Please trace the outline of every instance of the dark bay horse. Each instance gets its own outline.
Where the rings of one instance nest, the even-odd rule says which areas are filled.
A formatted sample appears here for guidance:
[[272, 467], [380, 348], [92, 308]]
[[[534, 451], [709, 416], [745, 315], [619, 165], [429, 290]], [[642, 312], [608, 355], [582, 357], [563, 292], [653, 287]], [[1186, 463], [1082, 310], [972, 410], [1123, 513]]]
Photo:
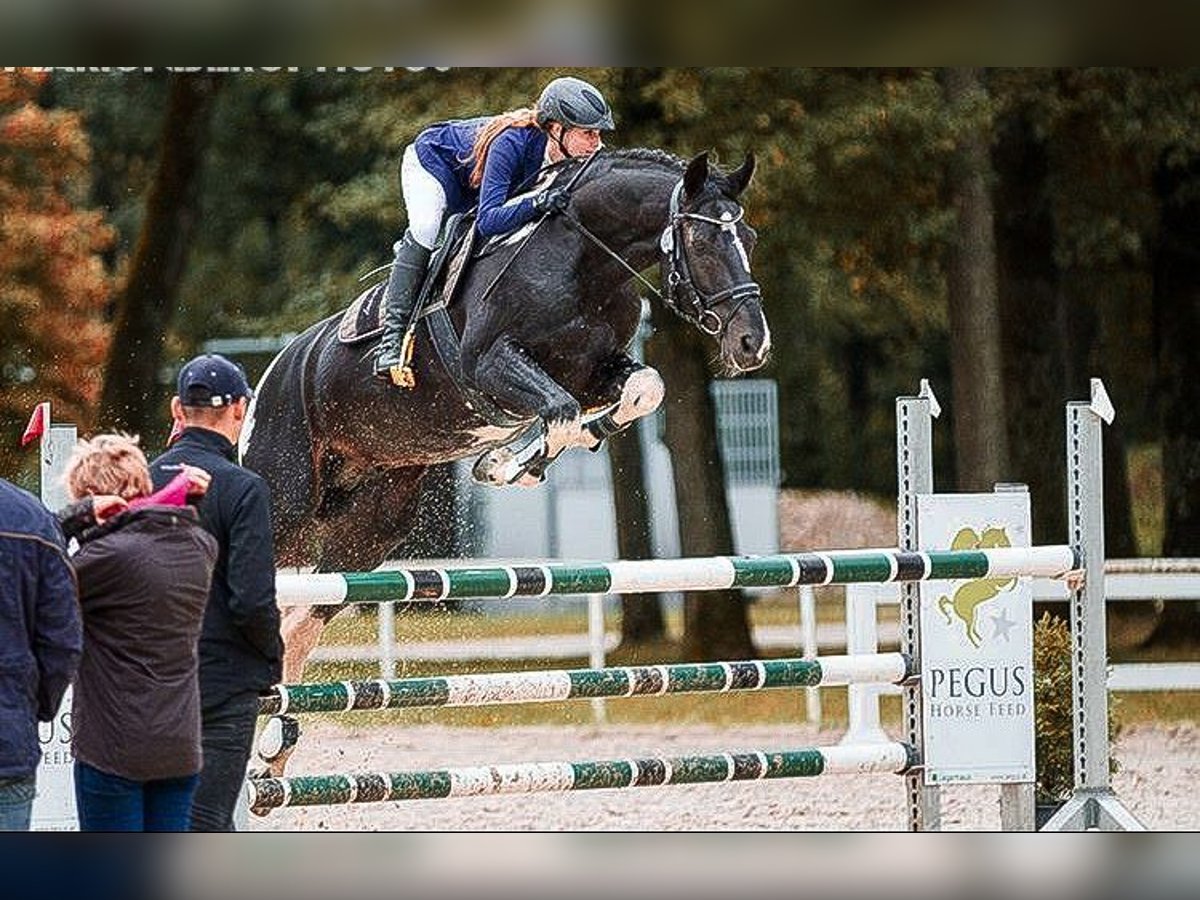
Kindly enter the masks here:
[[[738, 374], [763, 366], [770, 348], [770, 335], [749, 263], [756, 234], [744, 221], [739, 198], [754, 174], [753, 156], [729, 173], [710, 164], [706, 153], [684, 162], [660, 150], [602, 151], [586, 161], [569, 160], [546, 171], [555, 184], [570, 186], [570, 206], [497, 242], [463, 269], [447, 310], [461, 341], [459, 372], [451, 373], [431, 344], [429, 315], [417, 330], [414, 389], [404, 390], [373, 378], [370, 347], [338, 341], [339, 314], [310, 327], [279, 353], [260, 382], [241, 441], [243, 463], [261, 474], [271, 486], [277, 559], [280, 566], [313, 566], [325, 572], [371, 570], [384, 561], [410, 528], [419, 481], [429, 466], [477, 455], [476, 478], [496, 483], [536, 483], [543, 467], [567, 447], [589, 447], [658, 407], [663, 397], [663, 380], [625, 352], [639, 324], [642, 290], [658, 295], [668, 307], [714, 338], [725, 373]], [[284, 613], [285, 682], [301, 681], [304, 662], [337, 607], [292, 607]], [[650, 287], [640, 273], [659, 262], [663, 289]], [[480, 397], [488, 398], [502, 418], [481, 413]]]

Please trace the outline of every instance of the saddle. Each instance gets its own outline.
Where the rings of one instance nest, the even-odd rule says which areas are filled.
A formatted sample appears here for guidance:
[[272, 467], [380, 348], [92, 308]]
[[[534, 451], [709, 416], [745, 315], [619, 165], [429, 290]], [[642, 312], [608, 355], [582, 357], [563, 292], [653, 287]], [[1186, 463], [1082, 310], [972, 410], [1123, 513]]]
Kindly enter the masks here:
[[[427, 316], [437, 307], [445, 308], [450, 304], [466, 261], [471, 256], [475, 242], [474, 213], [462, 213], [449, 217], [444, 230], [444, 238], [431, 257], [417, 300], [417, 314], [419, 318]], [[379, 337], [383, 330], [383, 298], [387, 282], [386, 278], [362, 291], [342, 314], [337, 333], [339, 342], [349, 345], [359, 344]]]
[[[497, 427], [510, 428], [527, 423], [527, 419], [513, 416], [464, 379], [461, 366], [460, 340], [448, 313], [468, 260], [492, 252], [502, 243], [492, 239], [485, 241], [476, 254], [477, 233], [474, 227], [474, 211], [450, 216], [443, 231], [443, 239], [433, 254], [417, 298], [418, 339], [423, 330], [442, 364], [461, 393], [468, 407]], [[379, 337], [383, 330], [383, 299], [387, 283], [385, 279], [365, 289], [342, 314], [337, 331], [338, 342], [347, 345], [362, 344]]]

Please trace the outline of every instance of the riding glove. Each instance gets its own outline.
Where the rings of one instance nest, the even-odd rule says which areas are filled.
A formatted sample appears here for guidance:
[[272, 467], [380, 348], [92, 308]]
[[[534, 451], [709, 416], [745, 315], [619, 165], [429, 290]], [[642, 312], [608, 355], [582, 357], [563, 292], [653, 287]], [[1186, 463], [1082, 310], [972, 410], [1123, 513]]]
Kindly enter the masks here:
[[562, 211], [568, 206], [570, 197], [565, 188], [551, 188], [534, 196], [533, 201], [533, 207], [536, 212], [550, 214]]

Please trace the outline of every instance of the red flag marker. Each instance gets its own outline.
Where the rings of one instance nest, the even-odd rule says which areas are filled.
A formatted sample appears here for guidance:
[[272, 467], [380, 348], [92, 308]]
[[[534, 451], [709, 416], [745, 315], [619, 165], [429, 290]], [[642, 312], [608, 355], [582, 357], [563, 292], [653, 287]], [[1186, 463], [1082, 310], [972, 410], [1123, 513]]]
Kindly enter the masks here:
[[50, 417], [50, 402], [44, 402], [37, 405], [21, 438], [20, 445], [24, 447], [44, 434], [48, 426]]

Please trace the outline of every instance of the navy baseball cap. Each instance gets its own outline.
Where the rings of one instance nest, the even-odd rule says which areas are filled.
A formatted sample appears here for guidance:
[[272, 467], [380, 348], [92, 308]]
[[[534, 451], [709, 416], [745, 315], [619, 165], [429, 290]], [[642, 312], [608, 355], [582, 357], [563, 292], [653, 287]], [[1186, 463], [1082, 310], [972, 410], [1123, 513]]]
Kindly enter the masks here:
[[231, 404], [240, 398], [251, 398], [253, 394], [242, 368], [219, 354], [204, 354], [189, 361], [180, 370], [177, 383], [177, 393], [183, 406], [195, 406], [218, 407]]

